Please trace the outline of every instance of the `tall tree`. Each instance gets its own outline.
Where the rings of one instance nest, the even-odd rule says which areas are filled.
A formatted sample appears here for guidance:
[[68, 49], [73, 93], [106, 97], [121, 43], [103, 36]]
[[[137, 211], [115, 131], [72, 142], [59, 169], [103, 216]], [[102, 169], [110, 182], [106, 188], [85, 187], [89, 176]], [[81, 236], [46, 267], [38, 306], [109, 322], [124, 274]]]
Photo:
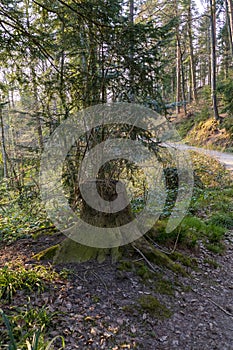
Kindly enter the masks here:
[[233, 57], [233, 1], [231, 0], [225, 0], [226, 8], [226, 15], [228, 28], [229, 36], [229, 42], [231, 50], [232, 55]]
[[188, 28], [189, 48], [189, 56], [190, 68], [191, 82], [190, 80], [191, 89], [190, 87], [192, 97], [195, 102], [197, 102], [196, 80], [196, 74], [194, 58], [193, 36], [193, 30], [192, 26], [193, 22], [192, 7], [192, 0], [189, 0], [187, 6], [187, 24]]
[[216, 86], [217, 81], [216, 62], [217, 62], [216, 57], [216, 0], [210, 0], [210, 13], [211, 33], [211, 90], [212, 102], [214, 114], [214, 119], [219, 120], [218, 106], [217, 99], [217, 84]]

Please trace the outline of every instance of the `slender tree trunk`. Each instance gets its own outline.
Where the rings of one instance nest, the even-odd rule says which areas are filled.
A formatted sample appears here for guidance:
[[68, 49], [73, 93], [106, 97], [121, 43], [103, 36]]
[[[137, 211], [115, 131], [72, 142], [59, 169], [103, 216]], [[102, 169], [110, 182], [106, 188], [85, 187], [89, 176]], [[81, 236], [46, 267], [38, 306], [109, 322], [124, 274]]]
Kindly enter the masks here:
[[219, 121], [219, 116], [217, 102], [216, 81], [216, 4], [215, 0], [210, 0], [210, 10], [211, 16], [210, 14], [211, 30], [211, 90], [212, 102], [214, 114], [214, 118]]
[[129, 0], [129, 14], [130, 12], [129, 21], [129, 25], [130, 29], [132, 32], [131, 36], [130, 49], [130, 78], [129, 76], [130, 82], [130, 102], [134, 102], [135, 98], [134, 85], [134, 38], [133, 34], [134, 20], [134, 0]]
[[[179, 103], [181, 100], [181, 73], [182, 75], [181, 68], [181, 57], [180, 40], [179, 27], [179, 23], [177, 23], [176, 28], [176, 114], [179, 114], [180, 112], [180, 107]], [[174, 4], [175, 8], [175, 12], [177, 19], [179, 16], [178, 5], [178, 1], [176, 0], [175, 0]]]
[[3, 162], [4, 178], [8, 178], [9, 174], [8, 173], [7, 156], [6, 147], [5, 132], [4, 127], [3, 116], [2, 109], [4, 104], [0, 103], [0, 117], [1, 135], [1, 140], [2, 156]]
[[180, 40], [179, 42], [180, 58], [180, 62], [181, 68], [180, 66], [181, 76], [181, 88], [183, 104], [184, 111], [185, 115], [187, 114], [186, 103], [186, 96], [185, 89], [186, 91], [185, 82], [185, 75], [183, 61], [183, 57], [181, 56], [183, 56], [181, 51]]
[[208, 29], [206, 33], [207, 50], [208, 58], [208, 70], [207, 83], [210, 87], [211, 85], [211, 61], [212, 61], [211, 57], [212, 53], [211, 46], [211, 28], [208, 28]]
[[[65, 79], [64, 75], [65, 67], [65, 51], [62, 45], [60, 55], [60, 79], [59, 94], [60, 96], [62, 113], [64, 113], [64, 119], [67, 119], [69, 115], [69, 110], [66, 99], [65, 86]], [[64, 19], [62, 20], [61, 29], [61, 34], [64, 39], [65, 24], [64, 26]]]
[[38, 93], [38, 89], [36, 79], [36, 75], [34, 67], [33, 67], [31, 63], [31, 72], [33, 89], [34, 107], [34, 113], [36, 120], [37, 127], [38, 139], [39, 146], [41, 151], [43, 150], [43, 138], [42, 127], [40, 118], [39, 113], [39, 108]]
[[100, 89], [101, 87], [99, 83], [98, 76], [99, 71], [97, 55], [97, 45], [94, 30], [95, 30], [92, 24], [90, 24], [88, 30], [88, 38], [89, 52], [88, 59], [86, 63], [87, 65], [86, 74], [87, 74], [85, 90], [85, 96], [84, 107], [88, 107], [89, 106], [94, 105], [100, 102]]
[[179, 44], [179, 39], [177, 36], [176, 51], [176, 114], [179, 114], [180, 112], [180, 106], [179, 106], [181, 91], [181, 58]]
[[233, 54], [233, 1], [231, 0], [226, 0], [226, 5], [227, 15], [229, 19], [229, 34], [230, 38], [229, 39], [231, 50], [232, 56]]
[[105, 70], [105, 58], [104, 43], [102, 43], [100, 51], [101, 70], [101, 101], [102, 103], [106, 103], [107, 101], [106, 81], [106, 76], [107, 72]]
[[225, 0], [226, 14], [226, 20], [228, 32], [229, 44], [231, 54], [233, 57], [233, 11], [232, 0]]
[[194, 101], [197, 102], [196, 81], [196, 76], [194, 60], [193, 46], [193, 42], [192, 23], [192, 17], [191, 4], [191, 0], [188, 7], [188, 28], [189, 46], [190, 64], [191, 85], [191, 95]]

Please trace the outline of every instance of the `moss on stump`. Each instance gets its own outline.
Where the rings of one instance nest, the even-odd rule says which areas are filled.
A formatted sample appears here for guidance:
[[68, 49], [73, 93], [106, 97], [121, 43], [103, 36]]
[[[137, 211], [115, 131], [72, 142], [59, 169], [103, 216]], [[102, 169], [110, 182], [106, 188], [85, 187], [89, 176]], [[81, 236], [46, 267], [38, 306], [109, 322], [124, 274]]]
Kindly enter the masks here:
[[[129, 204], [126, 189], [123, 183], [120, 183], [120, 194], [118, 185], [118, 193], [116, 187], [119, 182], [114, 180], [97, 180], [95, 185], [101, 198], [108, 202], [110, 207], [119, 194], [123, 209], [117, 212], [111, 213], [99, 211], [88, 205], [83, 198], [82, 201], [80, 216], [82, 220], [95, 227], [112, 228], [119, 228], [118, 232], [119, 242], [123, 242], [124, 238], [128, 233], [122, 230], [120, 227], [132, 221], [134, 217]], [[50, 253], [50, 258], [52, 257], [54, 263], [59, 263], [84, 262], [90, 260], [96, 260], [100, 262], [104, 261], [109, 255], [113, 261], [116, 261], [119, 255], [119, 248], [97, 248], [83, 245], [68, 238], [58, 245], [59, 246], [49, 248]], [[93, 182], [88, 182], [82, 185], [86, 194], [93, 189]], [[47, 258], [48, 254], [47, 250], [41, 252], [37, 255], [40, 259]], [[135, 228], [134, 236], [135, 235], [141, 236], [139, 229]]]

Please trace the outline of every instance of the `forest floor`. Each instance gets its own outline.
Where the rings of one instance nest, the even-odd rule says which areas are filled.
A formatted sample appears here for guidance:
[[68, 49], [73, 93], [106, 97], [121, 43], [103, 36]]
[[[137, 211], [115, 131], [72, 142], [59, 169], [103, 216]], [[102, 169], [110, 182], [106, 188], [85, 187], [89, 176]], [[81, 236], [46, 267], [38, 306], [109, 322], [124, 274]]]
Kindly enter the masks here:
[[[118, 262], [113, 263], [109, 260], [99, 263], [91, 261], [79, 264], [61, 264], [53, 266], [50, 261], [44, 262], [39, 262], [32, 258], [37, 253], [60, 242], [65, 238], [62, 234], [44, 235], [39, 235], [35, 238], [30, 237], [19, 239], [11, 244], [0, 242], [0, 268], [5, 268], [7, 264], [15, 270], [24, 268], [28, 271], [33, 271], [40, 266], [45, 266], [52, 276], [54, 269], [58, 274], [50, 281], [46, 281], [44, 289], [39, 291], [32, 289], [20, 289], [15, 291], [8, 300], [2, 301], [1, 308], [10, 319], [15, 333], [22, 332], [26, 333], [31, 326], [31, 319], [27, 319], [30, 310], [44, 310], [51, 316], [46, 324], [48, 340], [59, 335], [65, 337], [65, 350], [90, 349], [118, 350], [122, 349], [169, 350], [233, 350], [233, 230], [229, 230], [224, 237], [225, 251], [218, 254], [209, 251], [200, 240], [194, 249], [188, 249], [177, 246], [178, 252], [189, 257], [189, 263], [185, 267], [186, 275], [173, 272], [165, 267], [155, 265], [155, 271], [151, 271], [147, 261], [135, 251], [129, 249]], [[0, 321], [0, 350], [8, 349], [6, 344], [9, 340], [4, 323]], [[54, 344], [54, 349], [59, 350], [62, 344], [58, 338]], [[232, 162], [232, 154], [227, 160], [231, 168]], [[140, 264], [142, 260], [147, 267], [145, 271]], [[225, 163], [225, 152], [219, 160]], [[42, 323], [46, 321], [44, 313]]]
[[[50, 339], [57, 335], [64, 336], [67, 350], [82, 349], [139, 349], [152, 350], [156, 349], [203, 350], [215, 349], [228, 350], [233, 349], [233, 275], [232, 271], [233, 261], [233, 232], [229, 232], [225, 239], [226, 249], [224, 255], [217, 255], [208, 251], [200, 244], [199, 248], [192, 255], [197, 263], [191, 268], [187, 268], [187, 276], [182, 276], [160, 267], [154, 278], [142, 279], [135, 269], [122, 268], [122, 262], [114, 263], [107, 261], [103, 263], [62, 264], [55, 267], [56, 271], [69, 271], [68, 275], [50, 283], [42, 293], [33, 292], [17, 291], [13, 298], [13, 304], [4, 303], [2, 307], [6, 314], [10, 313], [13, 308], [46, 308], [54, 315], [49, 326], [49, 333]], [[8, 246], [1, 245], [0, 254], [2, 267], [7, 263], [20, 264], [28, 270], [39, 264], [32, 259], [33, 254], [62, 240], [63, 236], [59, 234], [54, 236], [41, 236], [36, 239], [22, 239]], [[162, 304], [154, 305], [154, 300], [158, 300]], [[133, 258], [140, 261], [140, 255]], [[58, 341], [55, 349], [59, 349]], [[50, 269], [48, 263], [43, 263]], [[0, 326], [0, 332], [4, 333]]]

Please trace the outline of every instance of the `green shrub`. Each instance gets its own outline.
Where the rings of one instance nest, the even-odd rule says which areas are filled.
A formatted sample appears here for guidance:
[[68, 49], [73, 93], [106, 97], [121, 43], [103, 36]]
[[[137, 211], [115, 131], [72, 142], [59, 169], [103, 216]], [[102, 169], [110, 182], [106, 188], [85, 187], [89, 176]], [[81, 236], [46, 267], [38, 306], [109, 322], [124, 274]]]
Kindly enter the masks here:
[[176, 240], [178, 244], [191, 249], [195, 247], [199, 239], [206, 243], [217, 244], [221, 244], [221, 240], [222, 240], [226, 231], [224, 227], [214, 225], [214, 224], [204, 222], [203, 220], [194, 216], [186, 216], [181, 223], [175, 230], [170, 233], [166, 232], [166, 220], [164, 220], [157, 225], [155, 227], [153, 231], [151, 231], [155, 239], [158, 243], [175, 244]]

